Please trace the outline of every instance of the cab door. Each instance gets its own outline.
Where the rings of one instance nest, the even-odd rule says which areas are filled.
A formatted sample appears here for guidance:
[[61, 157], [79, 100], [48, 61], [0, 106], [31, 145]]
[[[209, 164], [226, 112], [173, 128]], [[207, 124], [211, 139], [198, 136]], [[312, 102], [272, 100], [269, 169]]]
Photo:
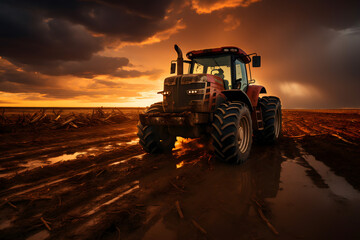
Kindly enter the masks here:
[[233, 89], [240, 89], [245, 92], [247, 91], [248, 83], [248, 79], [246, 69], [246, 67], [244, 63], [237, 59], [235, 61], [235, 78], [234, 82]]

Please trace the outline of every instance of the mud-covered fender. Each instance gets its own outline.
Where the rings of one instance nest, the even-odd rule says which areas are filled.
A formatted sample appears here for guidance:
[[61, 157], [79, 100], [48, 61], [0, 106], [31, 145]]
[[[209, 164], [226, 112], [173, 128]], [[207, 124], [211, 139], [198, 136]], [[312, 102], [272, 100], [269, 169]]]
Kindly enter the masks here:
[[247, 93], [246, 93], [251, 102], [252, 106], [255, 107], [257, 106], [260, 93], [266, 93], [266, 88], [260, 85], [249, 85], [247, 89]]
[[239, 89], [233, 89], [231, 90], [225, 90], [221, 92], [221, 93], [225, 95], [228, 101], [241, 101], [245, 103], [248, 107], [251, 112], [253, 111], [253, 106], [250, 99], [249, 98], [247, 94], [243, 91]]

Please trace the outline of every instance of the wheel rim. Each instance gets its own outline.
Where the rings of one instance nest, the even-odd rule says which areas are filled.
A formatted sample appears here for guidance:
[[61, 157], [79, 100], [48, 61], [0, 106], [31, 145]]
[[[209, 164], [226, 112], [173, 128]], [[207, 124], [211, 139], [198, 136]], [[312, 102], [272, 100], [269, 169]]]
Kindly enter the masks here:
[[277, 139], [279, 136], [280, 132], [281, 120], [280, 112], [281, 111], [277, 110], [275, 116], [274, 126], [275, 130], [274, 128], [275, 132], [275, 138]]
[[237, 137], [239, 150], [241, 153], [245, 153], [247, 150], [249, 145], [250, 137], [250, 128], [249, 119], [244, 116], [240, 119], [240, 121]]

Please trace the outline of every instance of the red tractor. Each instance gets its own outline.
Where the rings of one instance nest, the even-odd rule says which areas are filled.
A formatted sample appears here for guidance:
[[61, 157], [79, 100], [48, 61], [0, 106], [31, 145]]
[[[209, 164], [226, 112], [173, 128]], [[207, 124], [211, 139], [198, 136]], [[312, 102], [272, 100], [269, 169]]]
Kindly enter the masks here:
[[[255, 81], [251, 79], [250, 64], [254, 67], [260, 67], [260, 57], [255, 54], [247, 54], [238, 47], [227, 47], [190, 51], [186, 55], [189, 60], [184, 60], [180, 48], [175, 44], [175, 49], [178, 55], [177, 60], [171, 63], [171, 73], [175, 73], [177, 64], [177, 75], [168, 77], [164, 81], [164, 90], [160, 92], [163, 96], [163, 101], [151, 105], [144, 113], [139, 115], [140, 121], [138, 131], [139, 141], [145, 151], [149, 153], [158, 153], [171, 150], [174, 146], [177, 136], [188, 138], [196, 138], [206, 135], [211, 136], [215, 153], [222, 161], [230, 163], [242, 163], [248, 158], [253, 140], [265, 143], [271, 143], [278, 139], [281, 131], [282, 116], [280, 98], [270, 96], [258, 97], [262, 93], [266, 93], [265, 87], [258, 85], [252, 85]], [[189, 74], [183, 74], [183, 63], [189, 64]]]

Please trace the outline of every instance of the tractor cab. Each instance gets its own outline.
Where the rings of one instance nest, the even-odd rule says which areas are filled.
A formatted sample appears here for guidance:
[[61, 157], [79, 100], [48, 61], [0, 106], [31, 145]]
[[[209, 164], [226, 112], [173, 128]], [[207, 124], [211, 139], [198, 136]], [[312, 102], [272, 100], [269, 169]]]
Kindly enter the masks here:
[[[187, 58], [191, 61], [184, 61], [185, 63], [189, 63], [189, 74], [208, 74], [213, 75], [223, 80], [225, 90], [238, 89], [246, 92], [249, 84], [253, 82], [251, 79], [250, 65], [251, 59], [249, 55], [239, 48], [235, 47], [223, 47], [219, 48], [209, 49], [191, 51], [186, 54]], [[253, 64], [253, 67], [260, 67], [260, 56], [253, 56], [252, 60]], [[174, 74], [175, 70], [172, 71]], [[172, 68], [175, 69], [175, 66]]]

